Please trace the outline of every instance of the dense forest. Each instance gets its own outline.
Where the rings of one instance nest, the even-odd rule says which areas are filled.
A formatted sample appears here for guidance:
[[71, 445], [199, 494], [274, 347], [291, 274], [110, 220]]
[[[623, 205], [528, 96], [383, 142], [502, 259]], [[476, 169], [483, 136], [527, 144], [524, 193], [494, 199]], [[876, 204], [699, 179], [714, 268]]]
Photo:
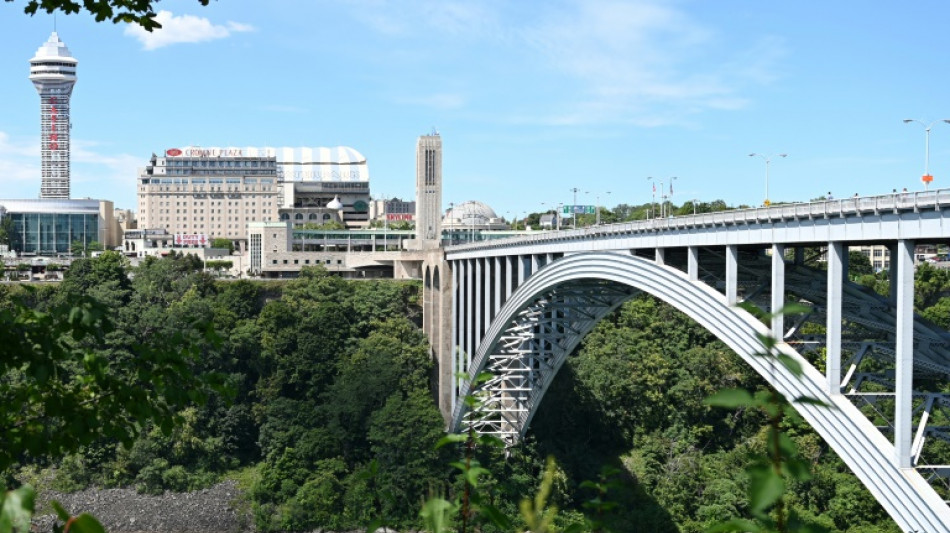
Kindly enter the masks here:
[[[260, 531], [344, 530], [379, 521], [403, 529], [421, 526], [420, 507], [431, 496], [454, 498], [464, 486], [452, 464], [460, 455], [457, 446], [435, 446], [443, 435], [443, 422], [430, 391], [433, 369], [419, 324], [419, 283], [392, 281], [346, 281], [318, 269], [305, 270], [299, 279], [284, 282], [218, 281], [203, 273], [200, 262], [188, 257], [151, 258], [132, 270], [120, 255], [108, 252], [97, 258], [76, 260], [62, 282], [36, 288], [2, 285], [0, 308], [4, 320], [37, 327], [71, 307], [70, 328], [89, 325], [89, 335], [50, 326], [47, 331], [63, 337], [49, 349], [86, 355], [38, 375], [26, 365], [0, 367], [0, 428], [22, 445], [0, 453], [0, 466], [8, 487], [27, 482], [44, 489], [71, 491], [86, 487], [130, 486], [149, 493], [195, 490], [225, 479], [237, 479], [247, 491], [247, 504]], [[764, 415], [755, 410], [710, 408], [703, 400], [724, 387], [760, 389], [766, 386], [728, 349], [686, 316], [645, 295], [629, 302], [597, 326], [555, 379], [525, 441], [514, 450], [479, 449], [478, 460], [487, 470], [477, 490], [520, 528], [518, 502], [536, 493], [549, 456], [555, 461], [550, 502], [558, 508], [555, 524], [561, 528], [595, 519], [608, 531], [703, 531], [726, 518], [748, 516], [746, 463], [750, 452], [764, 447]], [[788, 503], [809, 525], [853, 533], [899, 531], [871, 496], [828, 447], [801, 421], [787, 420], [784, 429], [812, 467], [811, 479], [791, 483]], [[148, 406], [144, 425], [100, 395], [98, 420], [83, 420], [89, 400], [50, 404], [51, 389], [64, 397], [98, 379], [137, 400], [124, 406]], [[926, 317], [946, 327], [950, 322], [950, 275], [923, 265], [917, 274], [917, 304]], [[866, 270], [859, 257], [850, 262], [854, 279], [885, 294], [887, 279]], [[11, 347], [33, 330], [16, 330], [0, 340]], [[480, 531], [497, 531], [483, 516], [471, 517]], [[169, 349], [188, 357], [167, 359]]]

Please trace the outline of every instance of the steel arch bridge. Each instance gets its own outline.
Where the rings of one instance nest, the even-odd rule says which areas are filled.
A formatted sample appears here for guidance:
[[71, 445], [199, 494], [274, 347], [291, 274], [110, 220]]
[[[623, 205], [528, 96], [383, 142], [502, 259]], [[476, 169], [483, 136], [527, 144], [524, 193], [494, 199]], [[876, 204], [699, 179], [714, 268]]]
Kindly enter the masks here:
[[[914, 243], [948, 241], [950, 229], [950, 192], [937, 190], [931, 197], [886, 196], [849, 204], [826, 202], [619, 225], [450, 247], [424, 264], [424, 325], [439, 365], [439, 401], [451, 429], [472, 422], [479, 432], [495, 434], [512, 443], [523, 436], [556, 373], [588, 332], [605, 316], [636, 294], [647, 293], [675, 307], [717, 336], [771, 384], [790, 399], [808, 395], [834, 407], [794, 404], [801, 414], [846, 463], [904, 531], [950, 531], [950, 508], [930, 483], [947, 477], [950, 466], [927, 464], [927, 443], [950, 437], [949, 428], [933, 424], [933, 417], [950, 402], [934, 383], [946, 384], [950, 371], [950, 335], [913, 314]], [[848, 246], [884, 243], [890, 255], [891, 295], [887, 299], [846, 281]], [[776, 316], [768, 326], [734, 305], [746, 299], [765, 309], [780, 309], [788, 299], [807, 304], [811, 311], [800, 318]], [[769, 358], [755, 357], [762, 349], [757, 334], [774, 335], [782, 352], [802, 362], [806, 374], [799, 379]], [[824, 347], [826, 373], [819, 373], [801, 354]], [[469, 412], [459, 398], [475, 393], [483, 400], [477, 412]], [[806, 266], [805, 254], [820, 253], [825, 270]], [[822, 325], [825, 335], [806, 334], [808, 322]], [[473, 385], [473, 378], [483, 372], [491, 373], [490, 380]]]

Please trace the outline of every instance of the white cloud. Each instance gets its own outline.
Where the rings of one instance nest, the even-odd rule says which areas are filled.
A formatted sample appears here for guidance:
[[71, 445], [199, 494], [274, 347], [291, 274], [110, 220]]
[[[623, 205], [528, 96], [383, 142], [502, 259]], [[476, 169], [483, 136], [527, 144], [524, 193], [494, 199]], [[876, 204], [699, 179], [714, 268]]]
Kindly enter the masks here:
[[[39, 193], [40, 179], [40, 157], [39, 142], [38, 138], [26, 139], [13, 139], [5, 132], [0, 131], [0, 171], [4, 184], [16, 190], [6, 191], [6, 187], [0, 189], [0, 196], [9, 197], [13, 196], [18, 197], [32, 197]], [[35, 186], [35, 191], [25, 196], [20, 191], [22, 186], [27, 186], [32, 182]]]
[[[488, 0], [476, 3], [451, 0], [422, 0], [409, 4], [384, 0], [363, 0], [346, 4], [356, 6], [352, 14], [384, 37], [405, 40], [424, 35], [432, 37], [432, 48], [422, 52], [431, 56], [441, 47], [455, 55], [451, 59], [467, 66], [455, 81], [477, 76], [480, 84], [493, 91], [490, 80], [504, 80], [514, 101], [528, 102], [516, 110], [498, 107], [494, 120], [541, 124], [627, 123], [648, 126], [691, 123], [702, 112], [740, 109], [749, 104], [748, 88], [776, 81], [775, 66], [785, 51], [781, 40], [767, 35], [751, 36], [726, 34], [692, 15], [681, 3], [662, 0], [560, 0], [530, 7]], [[535, 91], [541, 78], [547, 83], [540, 94], [519, 93], [520, 89]], [[494, 54], [490, 63], [479, 61], [479, 54]], [[481, 100], [476, 93], [456, 107]]]
[[71, 184], [72, 196], [97, 198], [113, 201], [116, 207], [136, 209], [135, 196], [138, 169], [145, 166], [146, 158], [126, 154], [109, 152], [101, 153], [97, 149], [99, 143], [75, 140], [71, 148]]
[[524, 30], [525, 41], [554, 69], [576, 80], [580, 88], [562, 112], [546, 119], [554, 123], [568, 124], [609, 121], [653, 125], [683, 121], [686, 117], [708, 110], [725, 110], [743, 108], [748, 101], [740, 94], [745, 84], [768, 82], [763, 72], [777, 53], [778, 42], [767, 43], [770, 54], [761, 54], [756, 64], [749, 64], [722, 51], [723, 45], [715, 31], [696, 22], [670, 4], [642, 1], [603, 0], [599, 2], [579, 1], [559, 11], [549, 13], [537, 24]]
[[125, 29], [124, 34], [138, 39], [146, 50], [152, 50], [178, 43], [196, 43], [220, 39], [229, 37], [232, 33], [254, 31], [253, 27], [249, 25], [230, 21], [224, 25], [215, 25], [208, 19], [191, 15], [184, 15], [176, 16], [170, 11], [161, 10], [156, 14], [156, 19], [163, 27], [149, 32], [136, 25], [128, 25]]

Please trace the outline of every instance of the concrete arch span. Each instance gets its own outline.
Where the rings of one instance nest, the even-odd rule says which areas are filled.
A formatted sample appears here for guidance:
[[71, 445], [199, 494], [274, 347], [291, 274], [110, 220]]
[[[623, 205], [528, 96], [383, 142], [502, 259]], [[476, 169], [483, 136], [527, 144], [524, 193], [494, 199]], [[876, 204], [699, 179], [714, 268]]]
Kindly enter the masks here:
[[[523, 436], [551, 381], [576, 345], [608, 313], [639, 292], [646, 292], [682, 311], [723, 341], [772, 385], [789, 398], [815, 397], [833, 408], [795, 403], [796, 409], [842, 458], [904, 531], [950, 531], [950, 508], [914, 468], [900, 469], [895, 464], [895, 448], [853, 404], [840, 394], [828, 394], [825, 378], [787, 344], [779, 343], [780, 351], [800, 361], [806, 371], [801, 380], [771, 359], [754, 355], [762, 350], [756, 334], [768, 335], [769, 329], [747, 312], [727, 305], [725, 297], [706, 284], [689, 281], [681, 271], [622, 253], [586, 253], [567, 256], [544, 267], [530, 277], [510, 297], [492, 321], [471, 361], [467, 380], [459, 384], [459, 398], [472, 393], [482, 400], [476, 411], [467, 411], [463, 401], [455, 402], [451, 427], [456, 430], [470, 421], [482, 432], [493, 433], [513, 443]], [[473, 378], [486, 371], [492, 376], [470, 388]]]

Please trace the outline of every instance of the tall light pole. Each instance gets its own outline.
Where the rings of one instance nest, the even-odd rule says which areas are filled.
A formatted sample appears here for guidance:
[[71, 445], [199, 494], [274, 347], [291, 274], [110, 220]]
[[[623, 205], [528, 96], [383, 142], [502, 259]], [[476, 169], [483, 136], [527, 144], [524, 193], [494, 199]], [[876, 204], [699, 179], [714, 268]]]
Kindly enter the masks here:
[[449, 210], [447, 214], [451, 214], [451, 217], [448, 218], [448, 221], [451, 226], [452, 230], [452, 242], [454, 245], [458, 230], [455, 220], [459, 217], [455, 217], [454, 208], [454, 202], [449, 202]]
[[771, 155], [772, 154], [768, 155], [756, 153], [750, 153], [748, 157], [760, 157], [764, 159], [766, 164], [766, 175], [765, 196], [764, 204], [767, 208], [770, 204], [769, 193], [769, 169], [771, 158], [775, 156], [785, 158], [788, 154], [783, 153]]
[[[598, 227], [601, 223], [600, 208], [600, 203], [599, 198], [600, 194], [598, 192], [597, 197], [597, 206], [595, 207], [596, 211], [596, 224]], [[606, 191], [605, 193], [607, 198], [609, 198], [610, 192], [611, 191]]]
[[576, 229], [576, 208], [577, 206], [576, 201], [577, 193], [580, 189], [576, 187], [570, 189], [573, 193], [573, 203], [572, 210], [573, 224], [572, 222], [573, 229]]
[[672, 207], [673, 185], [673, 181], [679, 179], [675, 176], [669, 178], [669, 199], [670, 205], [668, 210], [667, 211], [667, 216], [670, 216], [670, 212], [672, 211]]
[[950, 119], [937, 120], [928, 124], [920, 120], [914, 119], [904, 119], [903, 121], [905, 124], [913, 122], [917, 122], [925, 127], [925, 167], [924, 174], [921, 178], [925, 185], [925, 189], [929, 189], [929, 184], [933, 181], [933, 177], [929, 172], [929, 139], [932, 126], [937, 123], [940, 122], [950, 123]]
[[[656, 213], [655, 212], [655, 207], [656, 203], [655, 199], [656, 195], [656, 187], [654, 182], [652, 187], [652, 191], [651, 214], [651, 218], [655, 218]], [[658, 180], [661, 184], [661, 195], [663, 188], [663, 184], [662, 180]], [[651, 177], [647, 177], [648, 181], [652, 181], [656, 178]], [[662, 217], [662, 211], [661, 213], [661, 219]], [[662, 210], [662, 204], [661, 207]]]

